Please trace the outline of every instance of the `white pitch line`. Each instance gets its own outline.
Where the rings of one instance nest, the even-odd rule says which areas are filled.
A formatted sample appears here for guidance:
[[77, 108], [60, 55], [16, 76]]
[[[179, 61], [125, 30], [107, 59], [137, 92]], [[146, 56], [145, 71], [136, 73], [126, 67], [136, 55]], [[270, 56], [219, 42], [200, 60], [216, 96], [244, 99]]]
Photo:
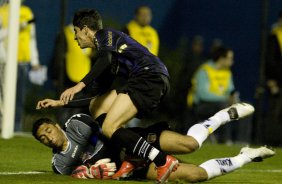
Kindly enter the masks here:
[[276, 173], [282, 173], [282, 169], [272, 169], [260, 170], [252, 169], [254, 170], [250, 169], [242, 169], [237, 171], [244, 172], [260, 172], [261, 174], [261, 172]]
[[41, 174], [46, 172], [32, 171], [22, 171], [18, 172], [0, 172], [0, 175], [26, 175]]

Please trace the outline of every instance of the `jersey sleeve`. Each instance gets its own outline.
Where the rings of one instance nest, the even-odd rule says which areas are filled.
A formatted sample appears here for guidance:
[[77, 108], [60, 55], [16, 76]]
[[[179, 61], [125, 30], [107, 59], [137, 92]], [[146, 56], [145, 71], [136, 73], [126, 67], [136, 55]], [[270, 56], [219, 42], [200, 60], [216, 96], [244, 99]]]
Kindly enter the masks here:
[[86, 94], [90, 94], [91, 97], [103, 94], [111, 89], [113, 82], [115, 78], [114, 74], [111, 72], [111, 68], [107, 68], [101, 75], [93, 80], [92, 81], [89, 85], [84, 88]]
[[74, 99], [70, 101], [69, 102], [69, 103], [64, 105], [63, 107], [66, 108], [74, 108], [89, 107], [90, 103], [93, 98], [94, 97], [89, 97], [85, 98], [80, 98]]
[[99, 126], [97, 125], [89, 115], [83, 114], [76, 114], [70, 118], [66, 124], [66, 131], [70, 132], [74, 135], [76, 135], [81, 141], [85, 141], [86, 142], [90, 140], [92, 138], [93, 134], [97, 134], [100, 130]]
[[54, 173], [58, 174], [67, 175], [71, 175], [73, 170], [78, 166], [73, 165], [69, 165], [65, 163], [64, 164], [64, 159], [60, 158], [56, 158], [59, 157], [61, 157], [56, 154], [55, 154], [52, 159], [52, 169], [54, 172]]
[[99, 77], [108, 69], [110, 68], [110, 66], [112, 58], [112, 54], [110, 51], [104, 50], [100, 50], [102, 51], [99, 51], [97, 58], [89, 73], [80, 81], [83, 82], [87, 87], [91, 82], [95, 81], [97, 82]]

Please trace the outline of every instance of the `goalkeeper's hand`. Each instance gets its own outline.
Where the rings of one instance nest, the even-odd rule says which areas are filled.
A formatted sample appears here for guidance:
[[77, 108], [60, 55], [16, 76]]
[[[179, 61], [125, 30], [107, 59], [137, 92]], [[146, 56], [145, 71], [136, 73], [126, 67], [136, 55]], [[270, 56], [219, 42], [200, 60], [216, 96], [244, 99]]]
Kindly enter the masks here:
[[116, 164], [113, 162], [109, 162], [112, 161], [108, 158], [104, 158], [106, 159], [101, 159], [96, 162], [95, 164], [90, 167], [89, 171], [93, 178], [98, 179], [111, 179], [112, 175], [114, 175], [114, 174], [116, 170]]
[[73, 171], [71, 176], [75, 178], [84, 179], [93, 178], [93, 177], [90, 173], [88, 167], [84, 165], [80, 165], [82, 166], [79, 166]]

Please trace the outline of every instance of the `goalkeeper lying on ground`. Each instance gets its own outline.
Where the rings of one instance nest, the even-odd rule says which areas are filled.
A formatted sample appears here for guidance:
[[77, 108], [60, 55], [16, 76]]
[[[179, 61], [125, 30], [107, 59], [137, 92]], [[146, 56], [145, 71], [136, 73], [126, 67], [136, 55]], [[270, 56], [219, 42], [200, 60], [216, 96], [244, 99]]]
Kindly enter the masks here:
[[[71, 175], [77, 178], [116, 179], [127, 177], [132, 174], [131, 178], [156, 179], [155, 165], [147, 160], [141, 160], [130, 156], [130, 154], [123, 150], [118, 150], [105, 139], [101, 133], [99, 125], [89, 116], [84, 114], [78, 114], [71, 117], [66, 123], [63, 129], [56, 123], [47, 118], [43, 118], [36, 121], [33, 126], [33, 136], [45, 145], [53, 148], [54, 154], [52, 164], [54, 171], [61, 174]], [[132, 129], [155, 146], [163, 151], [170, 153], [190, 153], [200, 148], [202, 144], [209, 135], [201, 128], [209, 123], [213, 129], [209, 128], [211, 134], [218, 127], [235, 119], [242, 118], [253, 113], [254, 109], [250, 104], [235, 104], [229, 108], [220, 111], [208, 120], [193, 126], [189, 129], [187, 135], [183, 135], [170, 131], [166, 122], [161, 122], [145, 129], [137, 128]], [[260, 161], [264, 158], [272, 157], [276, 153], [265, 147], [256, 148], [256, 149], [244, 147], [236, 157], [211, 159], [198, 166], [192, 164], [180, 163], [179, 169], [170, 175], [169, 180], [182, 179], [191, 182], [195, 182], [204, 181], [233, 171], [252, 161]], [[39, 102], [36, 108], [54, 107], [58, 101], [48, 99]], [[116, 172], [116, 166], [120, 169]], [[109, 159], [102, 158], [111, 158], [112, 164]], [[225, 115], [226, 119], [222, 120]]]

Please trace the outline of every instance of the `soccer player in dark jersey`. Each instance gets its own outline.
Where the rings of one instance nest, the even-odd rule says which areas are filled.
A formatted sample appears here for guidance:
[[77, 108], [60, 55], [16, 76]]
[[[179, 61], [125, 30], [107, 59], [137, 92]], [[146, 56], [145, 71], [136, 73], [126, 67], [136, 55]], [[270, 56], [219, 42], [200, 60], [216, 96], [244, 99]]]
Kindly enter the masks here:
[[98, 93], [100, 93], [99, 89], [104, 89], [108, 87], [113, 79], [117, 76], [123, 76], [127, 78], [126, 84], [122, 87], [102, 94], [92, 101], [91, 105], [93, 118], [101, 118], [106, 113], [105, 119], [103, 120], [102, 133], [117, 147], [125, 147], [134, 154], [152, 161], [156, 164], [158, 175], [157, 182], [162, 183], [166, 181], [172, 171], [177, 169], [178, 163], [177, 159], [160, 151], [152, 146], [144, 139], [130, 130], [121, 127], [136, 115], [141, 116], [156, 109], [169, 90], [169, 75], [167, 69], [160, 59], [149, 52], [146, 48], [130, 37], [122, 32], [111, 29], [103, 29], [101, 17], [97, 11], [92, 9], [83, 9], [76, 12], [73, 19], [75, 38], [81, 48], [94, 48], [97, 52], [97, 59], [90, 72], [75, 86], [66, 90], [61, 94], [60, 98], [66, 104], [79, 92], [86, 87], [92, 87], [93, 91], [98, 88]]
[[[71, 175], [76, 178], [116, 179], [126, 177], [133, 173], [131, 178], [148, 179], [156, 179], [157, 175], [153, 165], [149, 162], [143, 162], [135, 158], [126, 158], [122, 165], [126, 164], [126, 167], [121, 167], [119, 171], [114, 175], [116, 168], [115, 163], [110, 163], [108, 159], [102, 158], [109, 158], [119, 166], [121, 162], [120, 151], [114, 151], [108, 141], [103, 139], [98, 124], [94, 122], [90, 116], [83, 114], [76, 114], [67, 121], [63, 129], [58, 124], [47, 118], [42, 118], [36, 121], [33, 126], [33, 136], [45, 145], [53, 148], [53, 157], [52, 162], [53, 170], [57, 173], [67, 175]], [[261, 159], [273, 156], [276, 153], [266, 147], [262, 147], [255, 149], [246, 147], [241, 149], [240, 154], [234, 157], [212, 159], [205, 162], [198, 166], [191, 164], [180, 163], [179, 169], [170, 175], [169, 180], [183, 179], [188, 182], [195, 182], [204, 181], [233, 171], [252, 161], [261, 161]], [[133, 128], [132, 130], [140, 135], [156, 147], [165, 151], [176, 153], [190, 153], [197, 149], [199, 146], [195, 138], [188, 136], [178, 134], [169, 130], [168, 126], [166, 122], [161, 122], [146, 128]], [[175, 140], [173, 143], [168, 140]]]

